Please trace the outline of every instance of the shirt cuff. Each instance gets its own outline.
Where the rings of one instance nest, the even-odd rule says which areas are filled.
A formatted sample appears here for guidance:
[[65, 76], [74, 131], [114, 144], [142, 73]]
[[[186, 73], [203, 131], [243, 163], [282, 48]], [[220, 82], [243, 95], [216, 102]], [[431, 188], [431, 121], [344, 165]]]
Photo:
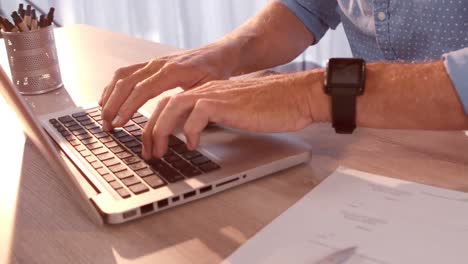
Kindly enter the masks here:
[[445, 67], [452, 82], [456, 90], [464, 108], [466, 114], [468, 114], [468, 47], [455, 51], [447, 53], [443, 55]]
[[334, 29], [336, 28], [340, 21], [338, 13], [334, 14], [335, 15], [330, 18], [334, 21], [329, 21], [332, 23], [327, 23], [322, 19], [320, 15], [316, 14], [311, 10], [308, 9], [299, 3], [295, 0], [279, 0], [279, 2], [287, 7], [293, 14], [297, 16], [306, 27], [314, 36], [314, 42], [312, 45], [317, 43], [320, 40], [330, 27]]

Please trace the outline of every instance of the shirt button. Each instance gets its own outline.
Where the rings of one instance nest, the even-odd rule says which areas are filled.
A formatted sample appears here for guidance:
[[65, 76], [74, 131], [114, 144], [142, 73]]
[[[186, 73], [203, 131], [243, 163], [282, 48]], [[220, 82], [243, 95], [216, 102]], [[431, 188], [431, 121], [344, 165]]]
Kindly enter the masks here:
[[378, 19], [381, 21], [385, 20], [386, 16], [384, 12], [379, 12], [378, 15]]

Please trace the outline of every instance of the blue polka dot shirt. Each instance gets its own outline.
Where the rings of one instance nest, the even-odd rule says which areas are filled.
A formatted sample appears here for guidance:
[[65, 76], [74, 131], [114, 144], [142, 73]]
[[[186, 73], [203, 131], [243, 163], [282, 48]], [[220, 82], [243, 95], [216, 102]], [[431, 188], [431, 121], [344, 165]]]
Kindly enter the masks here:
[[342, 22], [354, 56], [362, 58], [369, 62], [378, 61], [420, 63], [443, 59], [448, 73], [463, 105], [466, 113], [468, 114], [468, 0], [322, 0], [278, 0], [287, 7], [302, 21], [318, 42], [328, 29], [335, 29], [340, 22]]

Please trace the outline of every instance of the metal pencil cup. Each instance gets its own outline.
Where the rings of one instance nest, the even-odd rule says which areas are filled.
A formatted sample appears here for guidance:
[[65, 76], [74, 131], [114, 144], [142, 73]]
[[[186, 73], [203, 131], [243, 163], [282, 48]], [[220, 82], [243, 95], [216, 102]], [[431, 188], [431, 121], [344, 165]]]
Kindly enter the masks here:
[[12, 76], [12, 80], [20, 93], [28, 95], [45, 93], [63, 87], [62, 83], [54, 37], [53, 26], [50, 26], [29, 32], [14, 33], [10, 32], [2, 32], [4, 39], [8, 58]]

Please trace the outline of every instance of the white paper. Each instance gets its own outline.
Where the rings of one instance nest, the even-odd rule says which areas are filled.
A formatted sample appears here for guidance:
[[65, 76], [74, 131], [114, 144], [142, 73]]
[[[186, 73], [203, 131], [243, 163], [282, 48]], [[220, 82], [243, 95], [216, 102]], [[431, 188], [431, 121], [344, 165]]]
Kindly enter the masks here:
[[453, 263], [468, 263], [468, 194], [390, 178], [362, 172], [341, 167], [290, 208], [243, 245], [227, 259], [223, 263], [242, 264], [253, 263], [257, 264], [292, 263], [315, 263], [335, 251], [354, 246], [358, 247], [356, 252], [345, 264], [381, 264], [424, 263], [428, 264]]

